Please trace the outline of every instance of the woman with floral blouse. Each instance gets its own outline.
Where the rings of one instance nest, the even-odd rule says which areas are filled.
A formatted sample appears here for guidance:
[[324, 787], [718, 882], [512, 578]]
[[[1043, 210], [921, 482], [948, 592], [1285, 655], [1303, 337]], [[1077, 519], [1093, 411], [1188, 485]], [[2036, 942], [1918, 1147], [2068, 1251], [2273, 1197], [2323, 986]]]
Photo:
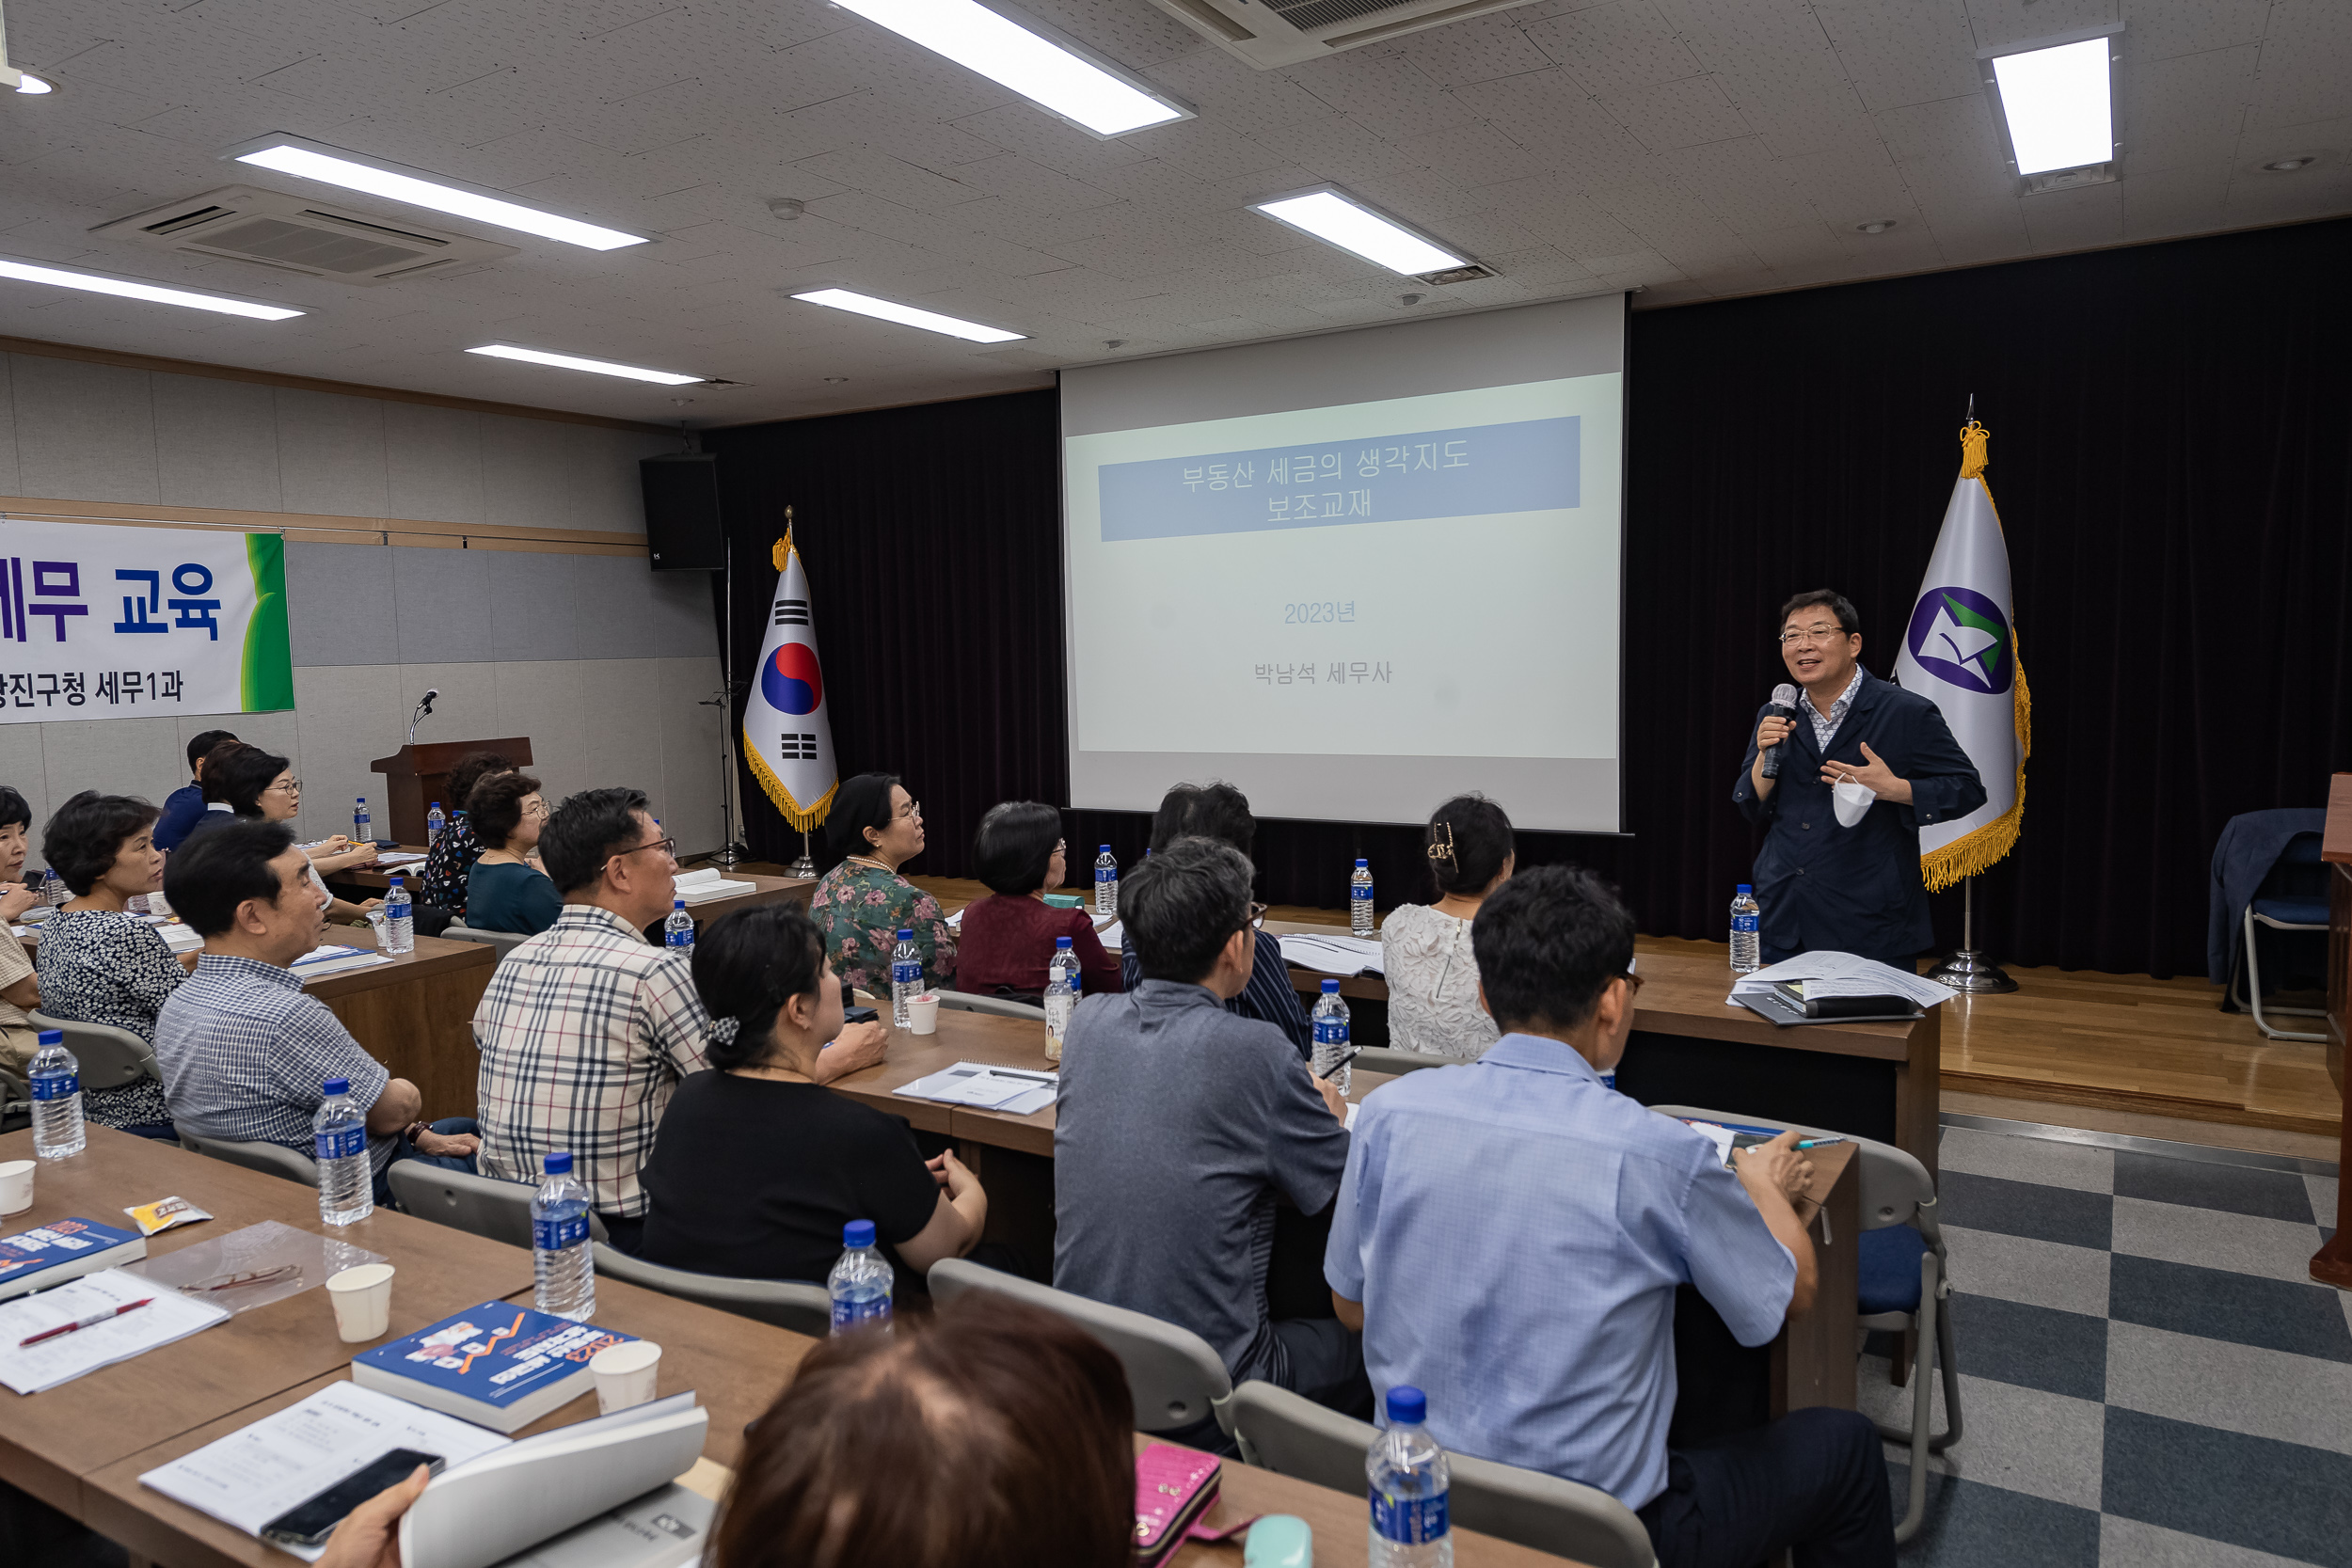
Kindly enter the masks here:
[[922, 852], [925, 841], [921, 807], [895, 776], [866, 772], [842, 782], [826, 825], [832, 843], [848, 857], [821, 879], [811, 899], [810, 913], [826, 939], [829, 957], [836, 972], [854, 986], [877, 996], [888, 994], [892, 957], [899, 929], [910, 929], [923, 963], [923, 984], [930, 990], [952, 984], [956, 959], [956, 936], [937, 900], [901, 877], [898, 868]]

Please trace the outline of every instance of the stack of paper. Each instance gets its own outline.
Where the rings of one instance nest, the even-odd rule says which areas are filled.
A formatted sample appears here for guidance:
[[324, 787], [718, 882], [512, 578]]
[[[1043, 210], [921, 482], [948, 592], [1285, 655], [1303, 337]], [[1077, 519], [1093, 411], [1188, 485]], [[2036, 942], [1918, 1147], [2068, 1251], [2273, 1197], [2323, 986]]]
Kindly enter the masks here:
[[427, 854], [409, 851], [380, 851], [373, 864], [378, 868], [394, 867], [421, 862], [427, 859]]
[[358, 947], [328, 944], [314, 949], [294, 962], [293, 973], [305, 981], [336, 973], [391, 962], [388, 956]]
[[1737, 978], [1732, 989], [1734, 997], [1744, 991], [1766, 991], [1782, 982], [1800, 981], [1806, 999], [1844, 996], [1899, 995], [1924, 1008], [1952, 1000], [1959, 993], [1941, 983], [1882, 962], [1835, 951], [1807, 953]]
[[[20, 1394], [35, 1394], [224, 1322], [230, 1315], [219, 1307], [189, 1299], [121, 1270], [105, 1270], [0, 1307], [0, 1381]], [[94, 1319], [101, 1321], [27, 1347], [22, 1341], [61, 1325]], [[134, 1302], [148, 1303], [112, 1316]]]
[[972, 1062], [959, 1062], [950, 1068], [899, 1086], [896, 1094], [1014, 1115], [1029, 1115], [1054, 1102], [1059, 1082], [1053, 1073], [994, 1067]]
[[1327, 934], [1283, 934], [1279, 938], [1284, 961], [1300, 967], [1343, 977], [1382, 974], [1383, 954], [1382, 943], [1376, 939], [1364, 939], [1335, 932]]
[[1097, 926], [1097, 937], [1107, 953], [1116, 955], [1122, 951], [1124, 939], [1123, 922], [1116, 916], [1107, 917], [1107, 923]]
[[756, 884], [749, 880], [728, 880], [716, 869], [703, 868], [677, 875], [675, 879], [675, 895], [690, 905], [756, 892]]

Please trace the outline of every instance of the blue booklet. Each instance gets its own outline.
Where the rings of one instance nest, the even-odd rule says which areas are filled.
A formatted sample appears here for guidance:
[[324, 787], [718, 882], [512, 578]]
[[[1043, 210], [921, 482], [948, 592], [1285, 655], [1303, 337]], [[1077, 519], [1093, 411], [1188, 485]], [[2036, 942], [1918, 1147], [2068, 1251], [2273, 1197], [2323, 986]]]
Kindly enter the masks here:
[[351, 1374], [357, 1384], [508, 1433], [589, 1391], [594, 1380], [588, 1362], [599, 1351], [636, 1338], [496, 1300], [478, 1305], [415, 1334], [396, 1338], [354, 1358]]
[[0, 1300], [59, 1285], [81, 1275], [145, 1258], [146, 1239], [135, 1230], [124, 1230], [83, 1218], [69, 1218], [0, 1239]]

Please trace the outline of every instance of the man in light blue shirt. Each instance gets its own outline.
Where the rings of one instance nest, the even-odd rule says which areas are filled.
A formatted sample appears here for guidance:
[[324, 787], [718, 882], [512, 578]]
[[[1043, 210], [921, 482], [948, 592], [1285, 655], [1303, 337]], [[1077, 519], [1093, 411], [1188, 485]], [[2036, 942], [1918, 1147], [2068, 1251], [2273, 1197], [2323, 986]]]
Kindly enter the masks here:
[[1724, 1169], [1708, 1137], [1605, 1087], [1598, 1077], [1621, 1059], [1633, 1019], [1633, 919], [1591, 873], [1555, 865], [1515, 877], [1484, 903], [1471, 933], [1485, 1003], [1503, 1036], [1476, 1064], [1408, 1074], [1363, 1101], [1333, 1219], [1325, 1272], [1343, 1322], [1362, 1324], [1366, 1367], [1375, 1392], [1405, 1383], [1426, 1391], [1431, 1433], [1449, 1449], [1599, 1486], [1641, 1513], [1663, 1568], [1746, 1568], [1793, 1544], [1799, 1568], [1893, 1564], [1895, 1550], [1885, 1466], [1874, 1424], [1854, 1412], [1815, 1408], [1696, 1449], [1668, 1449], [1677, 1389], [1673, 1332], [1677, 1287], [1694, 1285], [1742, 1346], [1763, 1345], [1813, 1303], [1817, 1262], [1796, 1205], [1812, 1174], [1790, 1134], [1740, 1154], [1737, 1173]]

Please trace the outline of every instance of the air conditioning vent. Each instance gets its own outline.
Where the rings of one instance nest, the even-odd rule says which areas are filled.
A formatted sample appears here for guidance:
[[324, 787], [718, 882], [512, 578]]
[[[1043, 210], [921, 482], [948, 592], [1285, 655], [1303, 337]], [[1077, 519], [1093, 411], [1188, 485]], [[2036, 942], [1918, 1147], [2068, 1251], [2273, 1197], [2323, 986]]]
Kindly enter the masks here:
[[2042, 194], [2113, 182], [2119, 178], [2114, 162], [2106, 162], [2074, 168], [2039, 173], [2026, 177], [2025, 194]]
[[1524, 0], [1153, 0], [1155, 4], [1221, 47], [1262, 71], [1285, 66], [1526, 4]]
[[100, 226], [90, 232], [208, 257], [224, 258], [367, 286], [469, 267], [516, 254], [517, 247], [437, 230], [393, 226], [352, 213], [251, 187], [234, 186], [208, 192]]
[[1445, 285], [1471, 281], [1500, 276], [1494, 270], [1481, 263], [1471, 262], [1458, 267], [1418, 276], [1418, 280], [1430, 285]]

